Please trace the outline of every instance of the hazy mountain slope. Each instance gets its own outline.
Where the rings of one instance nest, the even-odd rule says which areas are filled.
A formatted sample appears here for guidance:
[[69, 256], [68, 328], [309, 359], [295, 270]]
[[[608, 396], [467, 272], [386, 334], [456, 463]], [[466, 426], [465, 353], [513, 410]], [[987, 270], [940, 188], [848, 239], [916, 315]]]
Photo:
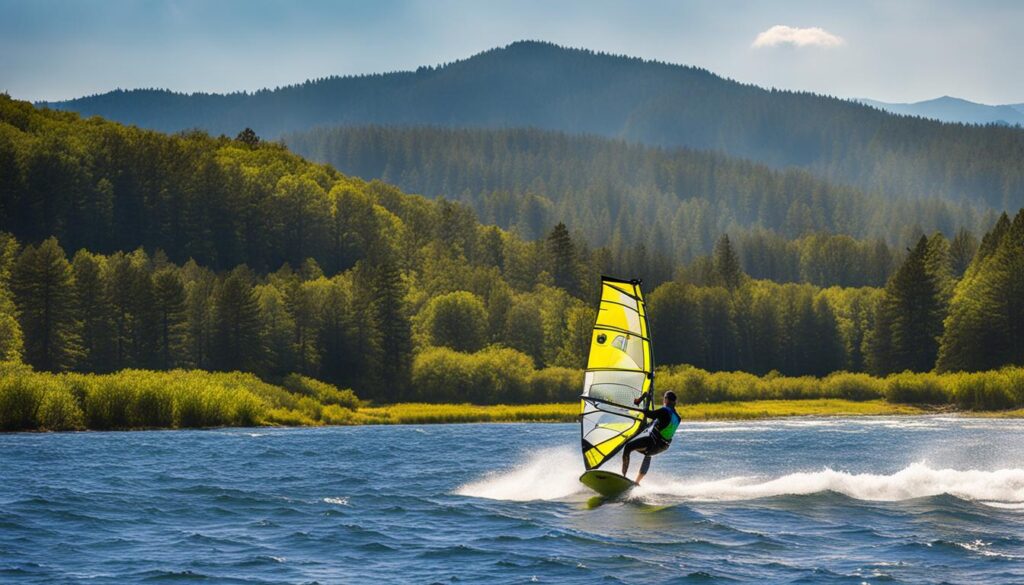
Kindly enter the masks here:
[[891, 103], [868, 99], [857, 100], [863, 103], [896, 114], [929, 118], [945, 122], [973, 124], [1000, 124], [1011, 125], [1024, 124], [1024, 112], [1019, 109], [1022, 105], [988, 105], [948, 96], [912, 103]]
[[50, 105], [167, 131], [197, 127], [231, 136], [248, 125], [266, 138], [314, 126], [376, 123], [492, 127], [529, 126], [562, 131], [591, 133], [657, 145], [716, 150], [776, 166], [796, 165], [811, 169], [821, 176], [889, 194], [915, 197], [932, 196], [980, 201], [997, 208], [1016, 208], [1024, 204], [1024, 131], [1010, 128], [966, 127], [892, 115], [857, 103], [813, 94], [768, 90], [727, 80], [701, 69], [563, 48], [548, 43], [520, 42], [440, 67], [370, 76], [326, 78], [294, 86], [248, 94], [190, 96], [155, 90], [121, 91]]
[[952, 204], [941, 199], [896, 200], [829, 183], [800, 170], [775, 171], [761, 164], [701, 151], [656, 148], [602, 138], [528, 129], [503, 130], [375, 127], [323, 128], [283, 137], [289, 148], [309, 158], [331, 164], [343, 172], [368, 179], [379, 178], [410, 191], [432, 196], [443, 195], [468, 203], [485, 222], [516, 229], [528, 237], [538, 237], [560, 220], [585, 234], [592, 245], [641, 244], [678, 260], [709, 251], [720, 234], [766, 229], [791, 239], [812, 232], [827, 232], [906, 243], [909, 232], [942, 230], [951, 236], [959, 226], [980, 231], [995, 218], [977, 207]]

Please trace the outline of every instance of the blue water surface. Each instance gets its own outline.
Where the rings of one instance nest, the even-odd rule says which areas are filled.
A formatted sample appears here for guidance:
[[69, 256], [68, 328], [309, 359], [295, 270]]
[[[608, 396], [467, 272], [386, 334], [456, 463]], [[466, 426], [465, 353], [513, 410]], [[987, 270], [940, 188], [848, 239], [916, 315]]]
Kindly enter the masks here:
[[577, 424], [492, 424], [0, 435], [0, 583], [690, 583], [1024, 583], [1024, 425], [1018, 422], [945, 417], [854, 418], [810, 418], [767, 421], [684, 424], [672, 449], [656, 458], [649, 478], [625, 501], [596, 503], [576, 479], [582, 469]]

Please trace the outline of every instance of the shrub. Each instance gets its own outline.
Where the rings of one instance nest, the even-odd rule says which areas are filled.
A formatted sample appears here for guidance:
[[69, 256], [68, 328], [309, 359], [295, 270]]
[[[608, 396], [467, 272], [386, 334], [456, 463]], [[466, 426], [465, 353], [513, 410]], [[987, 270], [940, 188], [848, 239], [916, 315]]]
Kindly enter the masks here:
[[283, 408], [273, 408], [268, 410], [265, 416], [265, 421], [271, 424], [275, 424], [285, 426], [316, 426], [317, 422], [300, 412]]
[[290, 391], [313, 398], [326, 405], [332, 404], [353, 410], [359, 407], [359, 400], [352, 390], [348, 389], [341, 390], [330, 384], [311, 378], [297, 374], [289, 374], [283, 381], [282, 385]]
[[350, 409], [344, 408], [335, 404], [331, 404], [324, 407], [322, 411], [320, 421], [325, 424], [336, 425], [351, 424], [354, 412]]
[[84, 412], [88, 427], [94, 429], [104, 429], [127, 428], [131, 426], [130, 410], [134, 402], [135, 391], [133, 386], [124, 382], [126, 377], [123, 373], [103, 377], [102, 382], [88, 388], [84, 403]]
[[991, 410], [1008, 409], [1017, 404], [1011, 388], [1011, 378], [1002, 372], [979, 372], [977, 373], [966, 373], [952, 374], [947, 377], [951, 379], [952, 393], [955, 401], [960, 408], [976, 410]]
[[911, 404], [947, 404], [950, 400], [950, 395], [941, 382], [938, 375], [927, 373], [917, 373], [905, 372], [898, 374], [893, 374], [886, 379], [886, 398], [889, 402]]
[[84, 428], [84, 416], [77, 400], [69, 389], [55, 384], [53, 388], [49, 388], [43, 395], [40, 406], [38, 416], [39, 427], [46, 430], [54, 431], [77, 430]]
[[530, 402], [571, 402], [578, 399], [583, 389], [583, 374], [581, 370], [559, 367], [549, 367], [534, 372], [530, 378]]
[[885, 385], [882, 380], [863, 373], [835, 372], [824, 379], [824, 396], [859, 401], [871, 400], [882, 398], [885, 394]]
[[133, 414], [133, 426], [158, 428], [174, 426], [174, 399], [175, 389], [161, 384], [148, 383], [139, 385], [134, 397]]
[[821, 381], [811, 376], [789, 377], [784, 377], [780, 376], [772, 379], [766, 382], [768, 390], [768, 397], [775, 399], [789, 400], [817, 398], [824, 396], [824, 389]]
[[534, 372], [532, 358], [514, 349], [499, 347], [489, 347], [472, 355], [444, 348], [434, 347], [421, 352], [414, 359], [412, 377], [414, 386], [421, 399], [437, 402], [470, 402], [478, 404], [492, 404], [500, 402], [522, 402], [530, 397], [531, 390], [531, 378]]
[[0, 384], [0, 429], [10, 431], [38, 429], [38, 413], [42, 400], [44, 375], [31, 374], [17, 375], [4, 378]]

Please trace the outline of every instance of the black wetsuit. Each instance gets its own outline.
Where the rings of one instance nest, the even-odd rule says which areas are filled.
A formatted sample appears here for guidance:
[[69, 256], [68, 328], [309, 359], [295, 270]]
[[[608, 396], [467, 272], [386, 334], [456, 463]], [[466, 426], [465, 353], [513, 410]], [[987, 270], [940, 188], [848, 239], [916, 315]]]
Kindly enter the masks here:
[[674, 408], [667, 406], [654, 410], [644, 410], [644, 416], [652, 420], [650, 425], [627, 442], [623, 448], [623, 464], [624, 470], [628, 470], [629, 454], [634, 451], [644, 453], [645, 457], [640, 470], [641, 474], [646, 474], [649, 469], [651, 457], [668, 449], [671, 443], [671, 437], [679, 423], [680, 419]]

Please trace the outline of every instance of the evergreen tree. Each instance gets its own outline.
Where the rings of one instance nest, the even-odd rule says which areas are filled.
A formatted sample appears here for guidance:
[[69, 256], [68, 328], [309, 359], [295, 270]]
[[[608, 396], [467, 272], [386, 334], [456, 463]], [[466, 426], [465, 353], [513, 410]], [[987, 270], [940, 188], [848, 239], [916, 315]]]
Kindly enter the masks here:
[[255, 132], [250, 128], [247, 127], [237, 135], [235, 140], [251, 148], [254, 148], [259, 145], [260, 139]]
[[0, 231], [0, 361], [21, 361], [24, 341], [20, 325], [17, 318], [17, 308], [11, 288], [11, 281], [12, 271], [18, 256], [18, 243], [11, 235]]
[[357, 337], [356, 316], [353, 314], [351, 284], [345, 277], [340, 276], [324, 281], [320, 314], [317, 332], [318, 345], [322, 355], [321, 374], [324, 379], [345, 387], [356, 387], [364, 375], [365, 365], [361, 351], [362, 340]]
[[393, 259], [387, 258], [371, 269], [372, 314], [380, 336], [380, 347], [384, 361], [380, 374], [383, 385], [382, 395], [391, 400], [397, 400], [409, 395], [410, 387], [412, 348], [411, 322], [405, 312], [405, 299], [406, 287], [397, 264]]
[[962, 227], [957, 233], [950, 245], [950, 260], [952, 267], [953, 277], [958, 278], [962, 277], [972, 260], [978, 248], [978, 242], [972, 233]]
[[928, 269], [928, 239], [923, 235], [886, 287], [883, 310], [891, 332], [891, 346], [890, 371], [910, 370], [918, 372], [929, 371], [934, 367], [938, 349], [938, 339], [942, 332], [942, 306], [940, 285]]
[[189, 344], [187, 355], [189, 363], [195, 367], [207, 369], [212, 367], [212, 352], [215, 329], [214, 317], [215, 309], [215, 294], [217, 290], [217, 284], [214, 276], [210, 271], [199, 268], [195, 265], [194, 261], [190, 261], [182, 272], [193, 272], [194, 276], [189, 279], [186, 285], [187, 300], [186, 309], [188, 332], [187, 337]]
[[559, 222], [548, 235], [546, 247], [550, 265], [549, 272], [552, 276], [554, 285], [574, 295], [579, 295], [579, 270], [577, 259], [576, 249], [565, 223]]
[[272, 378], [281, 378], [296, 371], [295, 324], [288, 310], [284, 294], [271, 284], [257, 286], [255, 290], [259, 305], [260, 313], [262, 344], [266, 351], [266, 363], [265, 370]]
[[20, 254], [14, 266], [12, 276], [12, 287], [19, 310], [19, 321], [25, 339], [24, 350], [25, 360], [35, 368], [47, 371], [63, 371], [71, 368], [81, 356], [80, 339], [80, 324], [75, 317], [75, 290], [74, 272], [56, 238], [48, 238], [37, 247], [28, 245]]
[[941, 343], [937, 369], [945, 371], [993, 369], [1004, 365], [1024, 363], [1024, 264], [1024, 211], [1020, 211], [1011, 224], [1004, 215], [983, 239], [975, 258], [967, 270], [965, 276], [957, 286], [951, 302]]
[[176, 270], [165, 268], [155, 273], [153, 277], [153, 294], [154, 310], [157, 317], [158, 333], [157, 356], [158, 354], [157, 368], [168, 369], [178, 367], [184, 363], [187, 349], [187, 297], [185, 287]]
[[746, 275], [743, 272], [738, 258], [727, 235], [723, 235], [719, 240], [715, 247], [713, 265], [715, 273], [719, 283], [730, 291], [738, 289], [742, 284]]
[[213, 316], [213, 335], [211, 351], [211, 360], [213, 369], [227, 371], [233, 370], [246, 371], [257, 371], [261, 363], [263, 355], [260, 333], [260, 320], [259, 305], [251, 281], [251, 277], [246, 267], [239, 267], [230, 273], [218, 287], [214, 297]]
[[72, 264], [75, 275], [75, 284], [77, 315], [82, 325], [81, 334], [83, 356], [78, 364], [79, 370], [91, 372], [109, 372], [115, 368], [115, 358], [113, 345], [114, 335], [112, 320], [112, 308], [109, 296], [109, 290], [105, 278], [105, 269], [106, 261], [103, 257], [81, 250], [75, 254]]

